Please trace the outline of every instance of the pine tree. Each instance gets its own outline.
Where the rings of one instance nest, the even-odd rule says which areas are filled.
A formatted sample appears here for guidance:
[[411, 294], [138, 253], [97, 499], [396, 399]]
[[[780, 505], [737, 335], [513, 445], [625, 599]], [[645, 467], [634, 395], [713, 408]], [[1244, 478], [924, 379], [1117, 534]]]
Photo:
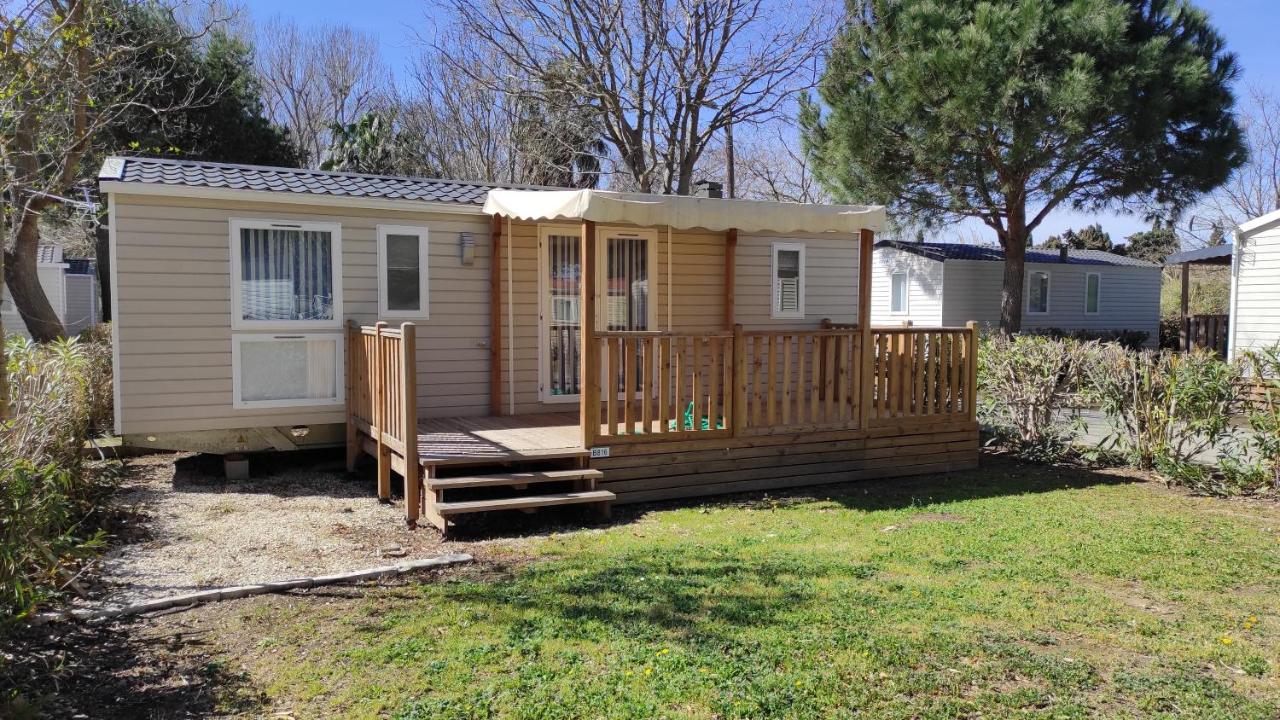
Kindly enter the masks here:
[[1238, 73], [1236, 60], [1201, 10], [1178, 0], [1024, 0], [1000, 3], [974, 0], [850, 0], [850, 19], [835, 43], [819, 88], [821, 103], [805, 102], [801, 116], [806, 144], [820, 177], [838, 200], [890, 203], [892, 210], [923, 223], [976, 217], [993, 229], [1005, 251], [1001, 328], [1008, 333], [1020, 329], [1025, 251], [1030, 234], [1055, 208], [1102, 209], [1124, 201], [1175, 212], [1224, 182], [1246, 159], [1230, 86]]

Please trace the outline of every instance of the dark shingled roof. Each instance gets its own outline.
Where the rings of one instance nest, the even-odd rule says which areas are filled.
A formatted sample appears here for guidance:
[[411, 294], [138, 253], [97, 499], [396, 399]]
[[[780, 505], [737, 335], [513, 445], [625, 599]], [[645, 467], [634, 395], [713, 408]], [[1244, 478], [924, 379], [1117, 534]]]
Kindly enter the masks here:
[[310, 194], [482, 205], [490, 189], [500, 186], [483, 183], [349, 173], [165, 159], [130, 157], [111, 157], [106, 160], [99, 174], [99, 180], [132, 183]]
[[[921, 243], [883, 240], [876, 244], [877, 248], [890, 247], [938, 261], [955, 260], [971, 260], [1003, 262], [1005, 253], [999, 247], [951, 243], [939, 243], [931, 242]], [[1157, 264], [1104, 251], [1071, 249], [1066, 264], [1147, 267], [1160, 267]], [[1056, 249], [1032, 249], [1026, 251], [1026, 262], [1062, 264], [1060, 251]]]

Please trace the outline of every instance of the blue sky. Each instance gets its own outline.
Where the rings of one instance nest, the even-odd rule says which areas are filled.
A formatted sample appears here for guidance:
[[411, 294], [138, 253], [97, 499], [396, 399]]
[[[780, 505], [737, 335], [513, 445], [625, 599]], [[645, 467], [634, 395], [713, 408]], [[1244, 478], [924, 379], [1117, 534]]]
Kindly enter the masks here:
[[[292, 17], [302, 24], [343, 22], [381, 38], [384, 58], [398, 75], [414, 58], [415, 33], [429, 36], [432, 30], [427, 3], [400, 0], [361, 0], [357, 4], [347, 0], [253, 0], [245, 5], [253, 20], [261, 21], [276, 15]], [[1275, 0], [1199, 0], [1198, 5], [1207, 11], [1228, 42], [1228, 47], [1238, 55], [1242, 68], [1240, 95], [1247, 96], [1246, 87], [1255, 86], [1280, 96], [1280, 48], [1276, 43], [1275, 29], [1280, 26], [1280, 3]], [[1037, 242], [1071, 227], [1077, 228], [1099, 221], [1116, 241], [1147, 227], [1140, 217], [1112, 214], [1078, 214], [1068, 210], [1059, 210], [1052, 214], [1035, 233]], [[979, 223], [966, 225], [956, 232], [964, 238], [979, 237], [987, 241], [994, 241], [992, 233]]]

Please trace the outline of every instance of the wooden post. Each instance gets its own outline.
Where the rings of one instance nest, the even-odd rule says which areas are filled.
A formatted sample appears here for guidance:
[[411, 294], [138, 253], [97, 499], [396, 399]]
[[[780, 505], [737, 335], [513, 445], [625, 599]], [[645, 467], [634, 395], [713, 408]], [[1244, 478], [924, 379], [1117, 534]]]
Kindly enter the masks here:
[[[581, 330], [580, 365], [581, 369], [580, 414], [583, 447], [589, 449], [595, 444], [600, 424], [600, 374], [599, 369], [600, 349], [595, 337], [596, 233], [595, 221], [583, 221], [581, 237], [581, 267], [579, 315]], [[611, 377], [609, 383], [615, 382]]]
[[406, 520], [410, 528], [415, 527], [421, 510], [421, 481], [418, 448], [417, 419], [416, 368], [416, 333], [414, 323], [406, 322], [401, 325], [401, 379], [403, 420], [404, 472], [404, 488]]
[[861, 229], [859, 236], [859, 275], [857, 320], [861, 341], [861, 386], [859, 396], [859, 428], [868, 428], [871, 414], [872, 390], [871, 381], [874, 377], [873, 364], [873, 351], [870, 319], [871, 315], [871, 276], [874, 233], [868, 229]]
[[503, 230], [503, 220], [501, 216], [496, 215], [491, 218], [491, 253], [490, 257], [489, 298], [490, 313], [489, 322], [489, 369], [490, 413], [495, 416], [502, 414], [502, 367], [501, 363], [502, 337], [501, 303], [502, 299], [501, 280], [501, 253]]
[[354, 472], [359, 456], [359, 436], [355, 420], [355, 413], [358, 406], [355, 376], [357, 370], [355, 360], [357, 345], [360, 339], [360, 327], [352, 320], [348, 320], [345, 330], [345, 361], [346, 425], [345, 431], [346, 457], [346, 467], [348, 472]]
[[726, 233], [726, 238], [724, 268], [724, 327], [731, 330], [736, 322], [735, 296], [736, 290], [736, 251], [738, 240], [738, 229], [729, 229]]
[[390, 465], [389, 448], [385, 445], [384, 438], [387, 428], [385, 368], [387, 363], [385, 356], [385, 344], [383, 333], [387, 323], [380, 321], [374, 325], [375, 332], [373, 345], [374, 355], [372, 362], [372, 412], [371, 424], [376, 445], [378, 496], [383, 503], [390, 502]]
[[1186, 352], [1191, 350], [1191, 339], [1189, 321], [1189, 303], [1190, 263], [1184, 261], [1181, 265], [1181, 288], [1179, 338], [1180, 350]]
[[969, 320], [966, 324], [969, 353], [966, 353], [967, 357], [965, 399], [966, 410], [970, 420], [976, 420], [976, 412], [977, 380], [979, 353], [978, 344], [978, 322]]
[[747, 416], [747, 388], [748, 378], [745, 362], [745, 340], [742, 324], [733, 324], [732, 351], [732, 398], [730, 410], [732, 420], [731, 425], [731, 432], [733, 437], [738, 437], [745, 431]]

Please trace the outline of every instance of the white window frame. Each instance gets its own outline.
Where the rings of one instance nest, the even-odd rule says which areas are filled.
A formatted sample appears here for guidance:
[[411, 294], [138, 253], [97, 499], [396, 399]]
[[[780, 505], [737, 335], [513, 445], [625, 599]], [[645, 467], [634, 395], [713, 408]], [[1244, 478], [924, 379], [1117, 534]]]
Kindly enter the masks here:
[[[1102, 275], [1098, 272], [1089, 272], [1085, 274], [1084, 301], [1084, 313], [1087, 315], [1096, 315], [1100, 314], [1102, 305]], [[1091, 312], [1088, 307], [1089, 293], [1089, 286], [1090, 278], [1097, 278], [1097, 308]]]
[[[889, 306], [891, 315], [909, 315], [910, 282], [910, 271], [906, 270], [898, 270], [890, 273], [890, 299]], [[894, 287], [894, 278], [900, 275], [903, 277], [904, 289], [903, 302], [903, 306], [901, 310], [894, 310], [893, 306], [896, 299], [896, 293]]]
[[[345, 369], [344, 334], [325, 332], [323, 333], [279, 334], [257, 333], [237, 333], [232, 335], [233, 407], [240, 410], [255, 409], [305, 407], [323, 407], [340, 406], [345, 404]], [[241, 345], [245, 342], [300, 341], [324, 340], [333, 340], [335, 348], [335, 398], [284, 399], [247, 401], [242, 399], [241, 384]]]
[[[806, 259], [806, 247], [804, 243], [787, 242], [773, 242], [771, 246], [771, 265], [769, 295], [772, 319], [803, 319], [805, 315]], [[780, 251], [798, 251], [799, 255], [798, 298], [798, 309], [794, 311], [782, 311], [779, 306], [777, 291], [778, 267], [777, 259]]]
[[[275, 331], [328, 329], [342, 329], [344, 319], [342, 289], [343, 284], [341, 223], [288, 220], [284, 219], [230, 218], [229, 225], [231, 316], [233, 330], [252, 330]], [[331, 240], [331, 269], [333, 285], [334, 318], [325, 320], [243, 320], [241, 279], [242, 275], [241, 248], [241, 231], [245, 229], [267, 229], [280, 228], [298, 230], [305, 232], [329, 232]]]
[[[429, 319], [429, 228], [421, 226], [385, 225], [379, 224], [377, 228], [377, 262], [379, 318], [403, 320]], [[412, 235], [418, 237], [419, 269], [419, 286], [420, 310], [397, 310], [388, 308], [387, 263], [387, 239], [388, 235]]]
[[[1051, 311], [1051, 295], [1052, 279], [1051, 272], [1042, 270], [1033, 270], [1027, 275], [1026, 298], [1025, 302], [1026, 308], [1027, 315], [1048, 315]], [[1045, 297], [1045, 310], [1041, 311], [1034, 310], [1031, 305], [1031, 295], [1030, 290], [1036, 275], [1044, 275], [1046, 280]]]

